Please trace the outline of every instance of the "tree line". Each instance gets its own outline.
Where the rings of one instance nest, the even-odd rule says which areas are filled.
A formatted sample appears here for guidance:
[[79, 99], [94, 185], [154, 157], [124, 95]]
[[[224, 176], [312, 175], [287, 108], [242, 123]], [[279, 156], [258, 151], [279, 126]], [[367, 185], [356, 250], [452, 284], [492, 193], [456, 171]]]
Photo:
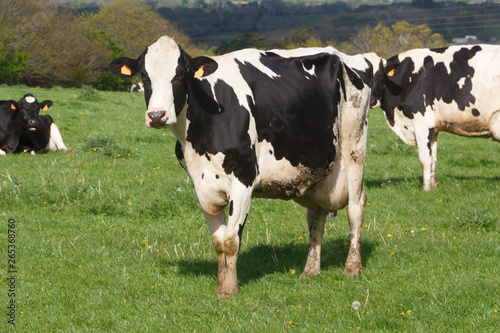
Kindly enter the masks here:
[[[220, 54], [247, 47], [253, 47], [262, 49], [307, 47], [333, 45], [342, 51], [351, 54], [369, 52], [377, 52], [380, 56], [387, 57], [415, 47], [441, 47], [447, 44], [442, 35], [433, 33], [426, 25], [414, 25], [404, 22], [399, 22], [387, 27], [380, 24], [374, 27], [366, 26], [344, 41], [324, 41], [313, 35], [312, 29], [304, 28], [290, 31], [288, 35], [280, 38], [266, 38], [254, 32], [245, 31], [229, 41], [220, 43], [218, 47], [209, 48], [206, 44], [196, 44], [172, 22], [161, 15], [145, 2], [138, 0], [119, 0], [107, 2], [91, 11], [76, 11], [66, 6], [43, 0], [3, 0], [0, 4], [0, 84], [48, 87], [54, 86], [69, 87], [91, 86], [100, 90], [126, 90], [132, 82], [110, 74], [107, 67], [110, 61], [121, 56], [138, 57], [148, 45], [163, 35], [169, 35], [190, 54], [194, 56], [205, 54], [211, 55]], [[270, 7], [279, 13], [279, 8]]]

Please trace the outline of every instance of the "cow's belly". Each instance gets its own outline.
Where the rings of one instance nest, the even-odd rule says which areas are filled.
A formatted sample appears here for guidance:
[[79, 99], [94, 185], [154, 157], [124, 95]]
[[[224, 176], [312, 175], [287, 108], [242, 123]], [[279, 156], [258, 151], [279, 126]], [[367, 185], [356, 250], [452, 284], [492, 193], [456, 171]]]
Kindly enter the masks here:
[[[475, 137], [491, 137], [490, 126], [491, 117], [496, 110], [491, 108], [494, 106], [477, 104], [467, 107], [466, 107], [464, 111], [459, 110], [457, 105], [443, 103], [439, 103], [441, 104], [436, 106], [435, 119], [435, 125], [437, 130], [464, 136]], [[496, 108], [500, 108], [500, 103]]]

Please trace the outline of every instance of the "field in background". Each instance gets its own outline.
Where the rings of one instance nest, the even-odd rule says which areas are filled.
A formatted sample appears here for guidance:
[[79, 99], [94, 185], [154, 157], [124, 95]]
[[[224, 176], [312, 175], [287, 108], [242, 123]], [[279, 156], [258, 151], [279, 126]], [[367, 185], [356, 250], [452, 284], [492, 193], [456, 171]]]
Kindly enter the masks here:
[[[310, 280], [299, 280], [307, 255], [308, 235], [304, 209], [292, 202], [254, 199], [243, 235], [238, 265], [240, 293], [226, 300], [218, 300], [215, 293], [217, 266], [209, 232], [195, 198], [190, 180], [174, 156], [175, 138], [169, 130], [146, 129], [144, 125], [145, 102], [142, 94], [96, 92], [89, 88], [79, 89], [10, 87], [0, 86], [0, 99], [19, 99], [30, 91], [40, 100], [50, 99], [55, 102], [49, 112], [59, 127], [67, 146], [76, 149], [79, 153], [54, 152], [33, 156], [27, 154], [0, 156], [0, 331], [13, 330], [7, 323], [8, 288], [7, 273], [7, 220], [13, 218], [16, 222], [16, 327], [17, 331], [68, 330], [151, 332], [167, 331], [214, 332], [352, 332], [356, 331], [419, 332], [494, 332], [500, 330], [500, 236], [500, 144], [487, 140], [440, 134], [437, 170], [439, 188], [427, 194], [421, 191], [421, 170], [415, 147], [406, 146], [387, 127], [380, 110], [371, 110], [365, 182], [368, 197], [363, 230], [362, 254], [364, 269], [360, 278], [349, 278], [343, 275], [349, 240], [346, 212], [342, 210], [333, 222], [327, 222], [322, 259], [322, 275]], [[351, 307], [355, 300], [361, 303], [357, 311]]]

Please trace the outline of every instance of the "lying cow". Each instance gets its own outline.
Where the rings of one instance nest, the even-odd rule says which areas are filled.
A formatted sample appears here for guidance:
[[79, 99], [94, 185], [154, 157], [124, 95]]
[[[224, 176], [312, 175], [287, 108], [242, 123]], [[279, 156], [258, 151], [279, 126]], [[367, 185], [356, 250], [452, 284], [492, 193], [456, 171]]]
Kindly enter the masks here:
[[17, 106], [17, 102], [11, 100], [9, 101], [0, 101], [0, 155], [5, 155], [8, 153], [14, 153], [18, 147], [19, 141], [23, 132], [23, 124], [22, 119], [19, 115], [19, 109]]
[[437, 187], [435, 169], [437, 156], [437, 138], [439, 130], [463, 136], [478, 137], [490, 137], [500, 142], [500, 67], [495, 65], [500, 57], [500, 47], [489, 45], [471, 45], [469, 46], [453, 46], [437, 49], [417, 49], [408, 51], [388, 59], [385, 66], [381, 63], [374, 77], [371, 104], [375, 107], [380, 106], [384, 112], [388, 126], [408, 145], [417, 145], [421, 164], [423, 169], [423, 190], [428, 191]]
[[[147, 48], [138, 59], [122, 58], [114, 60], [110, 65], [111, 72], [126, 78], [140, 73], [144, 83], [147, 108], [145, 116], [147, 127], [160, 128], [170, 127], [177, 138], [176, 155], [192, 179], [197, 197], [209, 227], [218, 259], [218, 297], [223, 298], [238, 292], [236, 265], [243, 230], [249, 210], [252, 196], [270, 198], [291, 199], [306, 207], [310, 238], [309, 254], [302, 277], [312, 277], [320, 273], [320, 254], [326, 214], [347, 206], [351, 233], [351, 243], [344, 273], [357, 276], [361, 270], [360, 243], [365, 199], [363, 184], [370, 88], [372, 65], [361, 56], [347, 56], [331, 48], [262, 51], [246, 49], [220, 56], [192, 58], [169, 37], [161, 37]], [[228, 221], [226, 226], [224, 208], [228, 206]]]
[[139, 82], [140, 83], [134, 84], [132, 85], [130, 91], [131, 93], [136, 92], [138, 92], [143, 93], [144, 91], [143, 83]]
[[[59, 130], [50, 115], [39, 115], [40, 109], [47, 110], [54, 102], [47, 100], [39, 103], [32, 94], [27, 94], [16, 104], [19, 111], [19, 116], [22, 126], [16, 130], [21, 132], [19, 139], [19, 144], [14, 152], [24, 152], [28, 151], [33, 154], [47, 151], [68, 150], [63, 141]], [[70, 149], [69, 151], [74, 151]]]

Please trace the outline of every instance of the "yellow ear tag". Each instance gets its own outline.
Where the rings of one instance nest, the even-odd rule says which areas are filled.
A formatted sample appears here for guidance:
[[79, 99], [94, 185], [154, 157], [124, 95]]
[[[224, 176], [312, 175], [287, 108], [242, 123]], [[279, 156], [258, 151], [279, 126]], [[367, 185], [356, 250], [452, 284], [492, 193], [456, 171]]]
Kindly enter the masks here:
[[48, 105], [45, 105], [42, 110], [47, 111], [49, 109]]
[[11, 109], [15, 110], [16, 108], [14, 104], [11, 104]]
[[203, 76], [204, 74], [204, 70], [202, 65], [195, 73], [194, 76], [194, 78], [198, 78]]
[[395, 69], [393, 69], [387, 73], [387, 76], [392, 77], [394, 75]]
[[125, 65], [124, 64], [121, 68], [121, 72], [123, 75], [127, 75], [130, 76], [132, 72], [131, 72], [130, 68]]

